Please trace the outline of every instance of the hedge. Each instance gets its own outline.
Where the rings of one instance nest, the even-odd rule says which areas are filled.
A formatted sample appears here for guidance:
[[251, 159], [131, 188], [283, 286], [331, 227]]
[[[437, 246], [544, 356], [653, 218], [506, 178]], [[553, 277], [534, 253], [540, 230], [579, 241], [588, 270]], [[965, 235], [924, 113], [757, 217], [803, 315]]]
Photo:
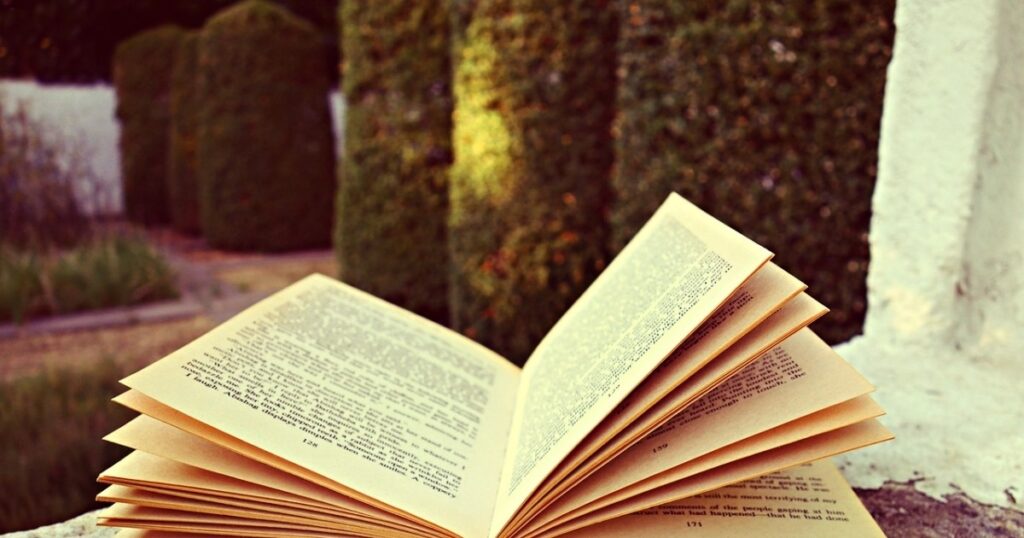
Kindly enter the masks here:
[[128, 220], [147, 225], [163, 224], [169, 222], [167, 183], [168, 139], [170, 116], [170, 75], [184, 30], [174, 26], [162, 26], [141, 33], [121, 43], [115, 51], [113, 70], [117, 99], [116, 115], [121, 124], [120, 145], [124, 209]]
[[217, 14], [210, 19], [200, 33], [197, 97], [199, 103], [197, 164], [202, 232], [210, 245], [221, 248], [275, 251], [322, 246], [330, 243], [335, 186], [333, 137], [327, 98], [330, 81], [323, 65], [327, 57], [314, 27], [275, 4], [260, 0], [247, 0]]
[[196, 85], [198, 33], [190, 32], [182, 37], [171, 77], [171, 115], [168, 183], [171, 223], [180, 231], [191, 234], [199, 233], [200, 228], [198, 190], [196, 175], [197, 125], [197, 116], [200, 103], [197, 98]]
[[772, 0], [722, 2], [700, 1], [679, 3], [656, 0], [619, 0], [620, 25], [619, 115], [615, 124], [617, 168], [613, 178], [617, 199], [612, 209], [613, 249], [621, 248], [671, 190], [678, 192], [776, 253], [776, 262], [809, 284], [809, 292], [833, 309], [815, 329], [830, 342], [840, 342], [859, 332], [865, 311], [870, 203], [876, 172], [878, 134], [886, 66], [891, 55], [893, 0], [863, 3], [823, 0], [801, 3]]
[[434, 2], [411, 0], [344, 0], [340, 10], [345, 61], [342, 78], [346, 98], [345, 157], [341, 166], [335, 240], [343, 280], [441, 323], [447, 323], [448, 253], [447, 249], [448, 169], [452, 160], [452, 120], [451, 69], [447, 12]]
[[555, 3], [541, 1], [481, 0], [476, 6], [459, 51], [455, 82], [456, 103], [454, 137], [455, 161], [451, 174], [450, 242], [453, 264], [451, 299], [453, 325], [519, 364], [606, 263], [607, 226], [605, 219], [610, 193], [609, 177], [613, 153], [609, 129], [613, 114], [615, 83], [615, 11], [603, 2], [577, 0]]

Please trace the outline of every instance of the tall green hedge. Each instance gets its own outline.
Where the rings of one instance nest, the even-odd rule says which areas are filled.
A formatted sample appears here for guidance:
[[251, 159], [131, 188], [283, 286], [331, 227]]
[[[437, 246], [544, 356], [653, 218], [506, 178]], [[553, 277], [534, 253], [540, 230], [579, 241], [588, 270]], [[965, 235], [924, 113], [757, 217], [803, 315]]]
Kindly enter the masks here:
[[452, 160], [452, 105], [448, 15], [437, 2], [417, 0], [344, 0], [340, 10], [344, 52], [343, 87], [347, 103], [344, 154], [337, 207], [336, 243], [343, 280], [442, 323], [447, 323], [448, 254], [447, 250], [448, 170]]
[[620, 248], [673, 189], [776, 253], [776, 261], [809, 284], [810, 293], [832, 308], [831, 314], [816, 324], [816, 330], [832, 343], [844, 340], [860, 331], [865, 309], [865, 277], [868, 261], [867, 237], [886, 64], [891, 56], [893, 0], [853, 3], [837, 0], [793, 2], [778, 0], [711, 1], [619, 0], [620, 26], [619, 115], [615, 126], [617, 167], [613, 180], [618, 198], [612, 210], [613, 248]]
[[121, 43], [116, 49], [113, 64], [114, 83], [117, 96], [116, 114], [121, 126], [120, 145], [123, 195], [125, 214], [132, 221], [149, 225], [169, 222], [169, 211], [167, 186], [168, 139], [170, 116], [170, 76], [184, 30], [174, 26], [162, 26], [139, 34]]
[[168, 179], [168, 190], [171, 221], [175, 228], [186, 233], [197, 233], [200, 229], [198, 187], [196, 175], [197, 125], [197, 117], [200, 104], [197, 94], [197, 57], [198, 33], [190, 32], [182, 37], [171, 77], [171, 124]]
[[610, 192], [609, 177], [613, 154], [609, 129], [613, 114], [615, 83], [615, 12], [604, 2], [591, 0], [543, 1], [481, 0], [476, 6], [458, 54], [455, 84], [456, 105], [454, 138], [455, 160], [451, 176], [450, 242], [454, 267], [451, 294], [454, 326], [520, 363], [606, 263], [606, 213]]
[[283, 250], [329, 245], [335, 192], [333, 137], [328, 102], [329, 78], [323, 64], [328, 57], [315, 29], [280, 6], [261, 0], [246, 0], [213, 16], [200, 32], [197, 98], [200, 102], [198, 122], [197, 176], [199, 183], [201, 224], [205, 238], [213, 246], [232, 249]]

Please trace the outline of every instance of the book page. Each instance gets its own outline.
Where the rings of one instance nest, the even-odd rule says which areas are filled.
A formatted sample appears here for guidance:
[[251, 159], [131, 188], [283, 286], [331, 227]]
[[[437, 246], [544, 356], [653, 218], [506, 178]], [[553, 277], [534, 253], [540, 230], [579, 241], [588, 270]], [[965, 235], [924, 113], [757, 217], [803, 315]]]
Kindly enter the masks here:
[[726, 449], [718, 462], [712, 461], [701, 462], [700, 467], [708, 470], [585, 515], [557, 528], [530, 536], [556, 536], [615, 518], [683, 499], [772, 472], [778, 471], [891, 439], [893, 434], [875, 420], [871, 419], [737, 460]]
[[[745, 440], [801, 418], [868, 394], [874, 388], [809, 329], [804, 329], [704, 396], [584, 480], [544, 511], [543, 518], [532, 524], [532, 528], [601, 499], [603, 504], [618, 501], [672, 481], [671, 476], [658, 481], [648, 479], [726, 446]], [[843, 415], [826, 414], [823, 422], [834, 422], [833, 430], [849, 424]], [[822, 431], [812, 429], [803, 433], [809, 437]], [[869, 409], [881, 411], [873, 403]], [[859, 416], [858, 420], [872, 417]]]
[[[793, 302], [806, 286], [770, 261], [760, 269], [739, 289], [721, 307], [678, 347], [564, 459], [526, 503], [507, 528], [511, 530], [518, 528], [534, 515], [552, 498], [569, 487], [590, 470], [587, 468], [605, 461], [608, 453], [613, 453], [620, 449], [607, 444], [619, 433], [635, 424], [644, 413], [724, 351], [769, 318], [775, 318], [780, 308]], [[778, 328], [779, 339], [798, 329], [805, 319], [787, 315], [777, 318], [770, 326]], [[782, 327], [776, 321], [792, 322], [792, 327]], [[603, 459], [592, 458], [599, 450]], [[624, 443], [634, 441], [634, 437], [619, 441]]]
[[618, 518], [571, 533], [565, 536], [595, 538], [627, 538], [631, 537], [668, 538], [684, 537], [705, 538], [727, 538], [739, 536], [756, 536], [766, 538], [815, 538], [826, 536], [837, 538], [884, 538], [884, 534], [833, 464], [823, 460], [766, 475], [699, 495]]
[[126, 385], [165, 406], [244, 443], [281, 458], [370, 498], [461, 535], [480, 536], [487, 534], [520, 375], [519, 370], [499, 356], [453, 332], [356, 289], [320, 275], [312, 275], [261, 302], [178, 351], [122, 381]]
[[670, 354], [673, 350], [770, 258], [770, 253], [676, 195], [671, 195], [645, 226], [553, 328], [529, 358], [523, 372], [509, 444], [509, 452], [502, 476], [492, 535], [496, 535], [557, 464]]

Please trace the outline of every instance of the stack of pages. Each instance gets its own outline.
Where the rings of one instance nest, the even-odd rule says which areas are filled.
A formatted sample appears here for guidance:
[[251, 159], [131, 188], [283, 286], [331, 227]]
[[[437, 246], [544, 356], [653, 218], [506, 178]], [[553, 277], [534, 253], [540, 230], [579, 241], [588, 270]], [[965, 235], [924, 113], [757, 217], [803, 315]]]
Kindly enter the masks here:
[[98, 499], [115, 503], [99, 516], [101, 524], [120, 527], [123, 536], [161, 536], [178, 532], [246, 536], [545, 537], [562, 536], [870, 536], [882, 533], [834, 467], [823, 458], [892, 438], [875, 419], [884, 412], [869, 396], [873, 387], [806, 327], [827, 310], [804, 292], [805, 285], [770, 261], [772, 254], [674, 194], [544, 338], [522, 369], [461, 335], [325, 276], [313, 275], [260, 302], [176, 352], [122, 381], [130, 389], [114, 400], [141, 415], [105, 438], [135, 451], [98, 477], [109, 486]]

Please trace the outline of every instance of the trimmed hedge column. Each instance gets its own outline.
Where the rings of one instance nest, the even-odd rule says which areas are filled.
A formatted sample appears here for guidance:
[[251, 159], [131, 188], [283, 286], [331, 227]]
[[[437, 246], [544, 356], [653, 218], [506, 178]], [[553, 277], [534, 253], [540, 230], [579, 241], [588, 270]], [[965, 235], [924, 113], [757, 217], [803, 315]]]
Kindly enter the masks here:
[[454, 137], [455, 161], [451, 178], [450, 242], [453, 255], [452, 308], [455, 327], [521, 364], [541, 338], [606, 264], [607, 227], [604, 217], [609, 200], [612, 145], [609, 129], [613, 114], [615, 79], [615, 37], [617, 28], [612, 8], [594, 0], [542, 1], [481, 0], [476, 7], [459, 54], [455, 86], [456, 104]]
[[171, 100], [171, 118], [170, 151], [168, 177], [168, 189], [171, 221], [174, 227], [180, 231], [192, 234], [199, 233], [200, 227], [198, 189], [196, 174], [197, 126], [198, 109], [200, 105], [197, 94], [197, 59], [198, 33], [190, 32], [182, 37], [172, 75]]
[[197, 175], [199, 183], [201, 223], [204, 235], [212, 246], [234, 249], [281, 250], [322, 246], [330, 243], [335, 186], [333, 137], [328, 106], [329, 72], [319, 35], [311, 25], [275, 4], [260, 0], [247, 0], [220, 12], [209, 20], [199, 36], [198, 98], [201, 104], [198, 121]]
[[168, 140], [170, 118], [170, 80], [183, 30], [174, 26], [162, 26], [136, 35], [119, 44], [113, 58], [113, 79], [117, 97], [116, 115], [121, 124], [120, 141], [122, 188], [125, 214], [129, 220], [146, 225], [169, 223], [169, 209], [167, 187]]
[[878, 134], [886, 67], [891, 54], [893, 0], [852, 4], [838, 0], [799, 3], [771, 0], [744, 2], [671, 2], [664, 0], [618, 0], [621, 20], [619, 106], [614, 183], [617, 196], [612, 212], [613, 248], [620, 249], [673, 189], [776, 253], [776, 262], [809, 284], [811, 294], [832, 308], [832, 313], [814, 326], [830, 342], [840, 342], [859, 332], [865, 309], [865, 276], [868, 260], [867, 234], [876, 168]]
[[347, 102], [344, 157], [338, 197], [336, 244], [343, 280], [439, 322], [447, 323], [448, 252], [447, 248], [448, 170], [451, 163], [452, 107], [448, 15], [437, 3], [414, 0], [343, 0], [340, 11], [344, 57], [343, 87]]

